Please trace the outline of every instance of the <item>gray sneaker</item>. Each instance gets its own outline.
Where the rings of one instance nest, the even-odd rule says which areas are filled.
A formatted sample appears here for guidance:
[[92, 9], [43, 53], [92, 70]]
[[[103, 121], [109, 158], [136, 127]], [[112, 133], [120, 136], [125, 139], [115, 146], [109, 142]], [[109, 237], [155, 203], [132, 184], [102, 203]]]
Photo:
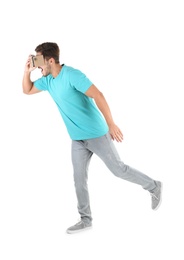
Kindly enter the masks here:
[[157, 207], [159, 207], [161, 203], [162, 187], [163, 186], [161, 182], [160, 181], [156, 181], [156, 183], [157, 187], [152, 191], [151, 190], [150, 194], [152, 198], [152, 209], [155, 210], [159, 208]]
[[90, 223], [88, 224], [82, 221], [79, 222], [73, 226], [70, 227], [65, 231], [69, 234], [71, 234], [86, 230], [91, 228], [92, 226], [92, 224]]

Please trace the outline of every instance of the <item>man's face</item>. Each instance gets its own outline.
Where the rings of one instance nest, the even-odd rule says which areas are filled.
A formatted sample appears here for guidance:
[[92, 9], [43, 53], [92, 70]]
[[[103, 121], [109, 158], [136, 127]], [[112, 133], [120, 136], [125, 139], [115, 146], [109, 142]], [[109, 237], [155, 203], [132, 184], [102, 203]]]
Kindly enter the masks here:
[[[48, 61], [45, 59], [44, 58], [45, 64], [42, 66], [37, 67], [42, 70], [41, 71], [41, 72], [44, 77], [49, 76], [47, 75], [51, 74], [51, 67], [49, 63], [49, 59]], [[36, 56], [41, 55], [42, 55], [42, 54], [38, 52], [37, 54], [36, 52]]]

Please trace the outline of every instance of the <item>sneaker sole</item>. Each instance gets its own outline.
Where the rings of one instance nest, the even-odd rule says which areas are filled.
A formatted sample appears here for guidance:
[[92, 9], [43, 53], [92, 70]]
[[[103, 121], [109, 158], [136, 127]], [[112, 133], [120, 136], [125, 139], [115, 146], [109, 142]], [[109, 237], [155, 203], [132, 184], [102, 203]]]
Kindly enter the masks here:
[[77, 233], [88, 230], [92, 228], [92, 226], [88, 226], [90, 227], [86, 227], [82, 229], [76, 230], [66, 230], [66, 233], [69, 234], [73, 234]]

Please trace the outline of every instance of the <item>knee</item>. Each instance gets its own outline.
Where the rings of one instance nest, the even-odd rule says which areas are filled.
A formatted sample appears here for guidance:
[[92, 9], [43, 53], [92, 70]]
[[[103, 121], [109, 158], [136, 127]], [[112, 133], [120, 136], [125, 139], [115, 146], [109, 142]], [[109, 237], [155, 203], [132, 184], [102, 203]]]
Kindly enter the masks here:
[[121, 179], [123, 175], [127, 176], [126, 175], [129, 169], [129, 168], [130, 167], [122, 162], [118, 162], [115, 168], [112, 169], [113, 174], [117, 177], [121, 177]]

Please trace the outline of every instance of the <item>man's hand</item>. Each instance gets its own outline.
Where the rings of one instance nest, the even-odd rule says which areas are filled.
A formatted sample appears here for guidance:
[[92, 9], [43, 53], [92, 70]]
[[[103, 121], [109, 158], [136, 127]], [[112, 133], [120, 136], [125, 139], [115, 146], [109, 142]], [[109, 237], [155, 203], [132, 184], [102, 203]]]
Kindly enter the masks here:
[[31, 72], [36, 69], [36, 67], [32, 67], [30, 66], [31, 54], [28, 58], [27, 63], [26, 61], [25, 67], [22, 83], [23, 93], [27, 94], [31, 95], [29, 94], [34, 94], [40, 92], [40, 90], [39, 90], [35, 87], [33, 82], [31, 81], [30, 76]]
[[110, 134], [112, 139], [117, 141], [118, 142], [122, 142], [123, 138], [123, 135], [121, 131], [117, 125], [113, 124], [109, 126], [109, 132]]
[[32, 67], [30, 66], [31, 60], [31, 56], [33, 55], [29, 55], [29, 56], [25, 65], [25, 72], [29, 72], [29, 73], [34, 70], [36, 69], [36, 67]]

